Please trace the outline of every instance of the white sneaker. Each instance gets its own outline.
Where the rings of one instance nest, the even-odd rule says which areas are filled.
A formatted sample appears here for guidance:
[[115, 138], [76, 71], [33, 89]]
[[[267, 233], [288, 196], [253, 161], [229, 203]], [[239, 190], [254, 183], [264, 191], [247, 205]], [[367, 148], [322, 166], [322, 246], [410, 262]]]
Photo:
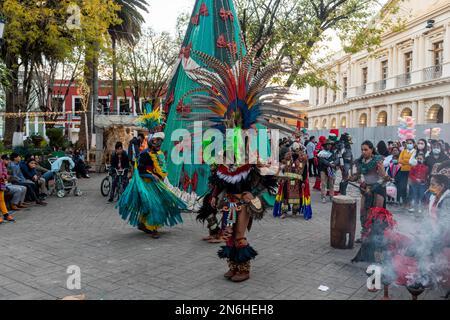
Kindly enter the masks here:
[[322, 197], [322, 203], [326, 203], [326, 198], [324, 197]]
[[410, 208], [409, 210], [408, 208], [408, 212], [412, 213], [416, 211], [415, 210], [414, 208]]

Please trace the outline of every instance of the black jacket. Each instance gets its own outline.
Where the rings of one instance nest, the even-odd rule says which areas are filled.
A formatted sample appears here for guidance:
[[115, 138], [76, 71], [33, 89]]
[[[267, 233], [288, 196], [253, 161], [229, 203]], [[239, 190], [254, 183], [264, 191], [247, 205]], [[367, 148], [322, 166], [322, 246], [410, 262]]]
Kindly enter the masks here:
[[119, 160], [119, 156], [114, 152], [111, 159], [111, 168], [113, 168], [117, 169], [119, 166], [119, 161], [121, 162], [121, 168], [124, 169], [129, 169], [130, 167], [130, 161], [128, 156], [126, 152], [124, 151], [120, 160]]
[[445, 155], [443, 151], [442, 150], [437, 159], [436, 159], [433, 154], [430, 154], [425, 160], [425, 165], [427, 165], [429, 169], [429, 174], [431, 175], [433, 168], [435, 164], [442, 163], [450, 159]]

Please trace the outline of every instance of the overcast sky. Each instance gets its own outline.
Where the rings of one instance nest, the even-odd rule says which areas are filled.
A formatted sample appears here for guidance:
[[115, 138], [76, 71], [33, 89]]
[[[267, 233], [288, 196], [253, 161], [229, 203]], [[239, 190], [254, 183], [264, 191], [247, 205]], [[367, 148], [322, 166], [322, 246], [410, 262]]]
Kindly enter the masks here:
[[186, 12], [191, 13], [196, 0], [148, 0], [149, 5], [148, 14], [145, 14], [146, 18], [146, 24], [151, 27], [155, 30], [159, 32], [164, 31], [168, 31], [175, 35], [176, 23], [177, 18], [181, 13]]
[[[148, 0], [149, 6], [148, 10], [149, 14], [145, 14], [146, 20], [146, 25], [159, 32], [167, 31], [175, 35], [176, 29], [176, 21], [178, 16], [182, 13], [186, 12], [191, 14], [195, 1], [196, 0]], [[309, 99], [309, 89], [305, 89], [300, 92], [301, 99]], [[332, 47], [339, 51], [340, 46], [339, 41], [332, 41]], [[383, 4], [389, 0], [379, 0]]]

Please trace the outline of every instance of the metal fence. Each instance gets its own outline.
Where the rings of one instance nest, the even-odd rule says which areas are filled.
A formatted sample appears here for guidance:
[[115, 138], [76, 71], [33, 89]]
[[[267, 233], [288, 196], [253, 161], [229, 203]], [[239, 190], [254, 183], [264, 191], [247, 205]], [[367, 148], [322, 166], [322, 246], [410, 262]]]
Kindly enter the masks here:
[[436, 66], [429, 67], [424, 69], [424, 77], [425, 81], [433, 80], [441, 77], [442, 75], [442, 65], [434, 65]]
[[406, 74], [402, 74], [398, 76], [397, 77], [397, 86], [399, 87], [406, 86], [411, 84], [411, 73], [404, 73]]
[[375, 82], [374, 89], [376, 92], [385, 90], [386, 89], [386, 85], [387, 81], [385, 79]]
[[[372, 141], [376, 145], [379, 141], [384, 140], [384, 142], [398, 140], [398, 126], [388, 126], [386, 127], [375, 127], [357, 128], [339, 129], [340, 133], [348, 132], [352, 137], [353, 143], [353, 152], [355, 157], [360, 157], [360, 146], [363, 141], [368, 140]], [[416, 140], [421, 138], [430, 139], [424, 133], [425, 129], [440, 127], [441, 131], [440, 138], [447, 142], [450, 142], [450, 124], [425, 124], [423, 125], [416, 125]], [[309, 132], [310, 136], [315, 136], [317, 141], [320, 135], [328, 137], [329, 133], [329, 130], [311, 130]]]

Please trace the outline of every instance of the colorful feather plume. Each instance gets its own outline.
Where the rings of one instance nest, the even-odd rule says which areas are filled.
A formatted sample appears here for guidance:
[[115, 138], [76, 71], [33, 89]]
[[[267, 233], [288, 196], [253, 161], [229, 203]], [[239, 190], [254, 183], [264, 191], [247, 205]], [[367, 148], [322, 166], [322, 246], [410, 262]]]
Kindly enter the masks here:
[[156, 130], [162, 125], [161, 112], [160, 108], [158, 108], [153, 111], [151, 111], [151, 106], [150, 108], [146, 108], [146, 110], [144, 110], [144, 114], [138, 118], [138, 125], [144, 128], [145, 128], [151, 132], [153, 132]]
[[229, 128], [251, 129], [258, 122], [270, 129], [276, 129], [293, 134], [296, 130], [280, 122], [279, 118], [285, 118], [298, 119], [297, 115], [279, 101], [286, 100], [286, 94], [290, 93], [288, 88], [280, 87], [267, 87], [272, 78], [276, 75], [284, 71], [286, 66], [280, 61], [273, 62], [264, 67], [260, 67], [265, 57], [256, 58], [256, 53], [262, 49], [264, 43], [262, 40], [244, 56], [239, 55], [234, 67], [202, 52], [192, 51], [204, 66], [191, 71], [196, 81], [201, 86], [183, 95], [182, 100], [190, 95], [192, 107], [197, 110], [187, 117], [190, 121], [203, 120], [213, 127], [224, 131]]

